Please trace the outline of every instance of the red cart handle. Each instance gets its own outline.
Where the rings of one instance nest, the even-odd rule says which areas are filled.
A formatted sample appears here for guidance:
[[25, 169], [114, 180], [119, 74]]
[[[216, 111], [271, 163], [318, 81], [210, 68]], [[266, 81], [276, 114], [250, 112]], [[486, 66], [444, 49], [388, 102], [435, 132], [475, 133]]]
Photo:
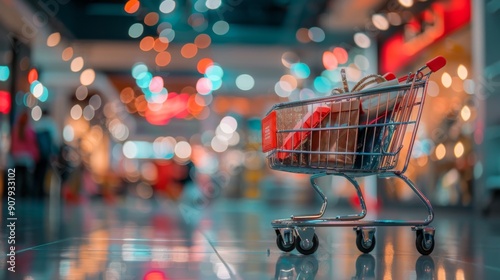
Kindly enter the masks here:
[[426, 63], [426, 65], [432, 72], [436, 72], [446, 65], [446, 60], [445, 58], [441, 56], [437, 56]]

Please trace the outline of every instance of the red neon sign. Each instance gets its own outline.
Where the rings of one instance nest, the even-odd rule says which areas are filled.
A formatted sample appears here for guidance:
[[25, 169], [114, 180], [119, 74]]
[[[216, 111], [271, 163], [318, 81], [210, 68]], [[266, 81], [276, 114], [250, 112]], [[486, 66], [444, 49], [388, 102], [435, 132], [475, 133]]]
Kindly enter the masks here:
[[0, 113], [7, 114], [10, 112], [11, 108], [11, 100], [10, 93], [6, 91], [0, 91]]
[[381, 72], [397, 72], [420, 52], [433, 43], [443, 38], [447, 35], [470, 22], [471, 16], [471, 5], [469, 0], [452, 1], [433, 3], [429, 9], [423, 12], [416, 18], [415, 18], [406, 25], [404, 31], [396, 34], [384, 42], [381, 48], [380, 57], [380, 64]]

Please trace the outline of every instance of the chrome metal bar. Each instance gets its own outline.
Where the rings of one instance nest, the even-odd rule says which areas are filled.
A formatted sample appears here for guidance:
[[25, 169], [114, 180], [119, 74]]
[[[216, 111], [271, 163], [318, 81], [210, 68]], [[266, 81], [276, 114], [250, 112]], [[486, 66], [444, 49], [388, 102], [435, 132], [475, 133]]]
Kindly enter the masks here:
[[319, 219], [299, 221], [291, 219], [279, 219], [272, 221], [271, 225], [275, 228], [302, 227], [353, 227], [362, 226], [360, 227], [369, 226], [412, 226], [421, 225], [427, 223], [426, 220], [363, 220], [357, 220], [345, 221], [333, 219]]
[[306, 215], [294, 216], [292, 214], [291, 219], [294, 220], [309, 220], [318, 219], [322, 217], [323, 216], [328, 204], [326, 195], [325, 195], [315, 181], [316, 179], [327, 175], [328, 174], [322, 173], [318, 174], [316, 174], [311, 176], [310, 180], [311, 184], [314, 189], [320, 196], [323, 200], [323, 202], [320, 210], [319, 213], [315, 214]]
[[356, 180], [352, 177], [346, 174], [339, 174], [344, 177], [355, 187], [357, 194], [358, 197], [360, 201], [361, 211], [359, 214], [355, 214], [339, 216], [336, 216], [336, 219], [342, 221], [355, 220], [359, 220], [365, 217], [367, 213], [367, 210], [363, 195], [360, 187]]
[[429, 224], [433, 221], [434, 217], [434, 212], [432, 206], [430, 202], [427, 198], [414, 184], [410, 179], [405, 176], [400, 172], [394, 172], [394, 175], [399, 178], [403, 180], [415, 193], [420, 199], [426, 207], [428, 212], [428, 216], [420, 225], [424, 226]]

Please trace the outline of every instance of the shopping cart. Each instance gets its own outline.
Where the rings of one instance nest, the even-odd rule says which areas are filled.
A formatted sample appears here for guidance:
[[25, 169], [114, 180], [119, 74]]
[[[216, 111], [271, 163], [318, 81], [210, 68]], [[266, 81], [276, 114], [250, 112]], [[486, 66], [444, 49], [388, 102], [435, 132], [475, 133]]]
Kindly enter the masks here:
[[[310, 179], [311, 185], [323, 200], [319, 213], [310, 215], [292, 216], [288, 219], [278, 219], [271, 222], [277, 236], [277, 245], [280, 250], [288, 252], [295, 248], [304, 255], [312, 254], [318, 249], [319, 241], [314, 227], [353, 227], [356, 233], [356, 246], [362, 253], [369, 253], [375, 248], [375, 226], [410, 226], [416, 233], [416, 248], [423, 255], [429, 255], [434, 249], [434, 228], [428, 225], [432, 222], [434, 215], [430, 202], [411, 180], [404, 175], [409, 163], [426, 95], [427, 86], [430, 75], [440, 69], [446, 64], [446, 60], [440, 56], [433, 59], [417, 71], [400, 78], [378, 84], [371, 88], [320, 98], [275, 104], [262, 121], [262, 150], [267, 153], [268, 164], [272, 169], [296, 173], [313, 174]], [[424, 204], [429, 215], [423, 220], [370, 220], [364, 219], [367, 213], [367, 207], [360, 187], [355, 177], [377, 175], [383, 178], [398, 178], [405, 182]], [[327, 175], [341, 176], [347, 179], [355, 188], [361, 207], [361, 213], [326, 218], [322, 217], [327, 207], [327, 199], [317, 183], [317, 179]], [[400, 157], [404, 157], [404, 162], [398, 162]]]

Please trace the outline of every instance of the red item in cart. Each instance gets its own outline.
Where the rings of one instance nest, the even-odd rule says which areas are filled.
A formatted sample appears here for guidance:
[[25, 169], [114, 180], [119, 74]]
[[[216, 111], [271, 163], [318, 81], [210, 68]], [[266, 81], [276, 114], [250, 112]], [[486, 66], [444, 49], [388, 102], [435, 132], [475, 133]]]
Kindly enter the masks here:
[[[281, 147], [282, 150], [296, 150], [307, 138], [311, 134], [311, 130], [306, 130], [308, 129], [318, 127], [323, 120], [330, 114], [331, 109], [329, 107], [321, 106], [314, 109], [313, 113], [307, 113], [303, 118], [293, 129], [298, 131], [290, 132], [285, 138]], [[279, 159], [283, 160], [291, 154], [288, 152], [279, 152], [277, 156]]]
[[272, 151], [270, 150], [276, 149], [277, 145], [276, 128], [276, 111], [272, 111], [270, 114], [265, 117], [262, 121], [262, 130], [261, 128], [262, 134], [262, 151], [265, 152]]

